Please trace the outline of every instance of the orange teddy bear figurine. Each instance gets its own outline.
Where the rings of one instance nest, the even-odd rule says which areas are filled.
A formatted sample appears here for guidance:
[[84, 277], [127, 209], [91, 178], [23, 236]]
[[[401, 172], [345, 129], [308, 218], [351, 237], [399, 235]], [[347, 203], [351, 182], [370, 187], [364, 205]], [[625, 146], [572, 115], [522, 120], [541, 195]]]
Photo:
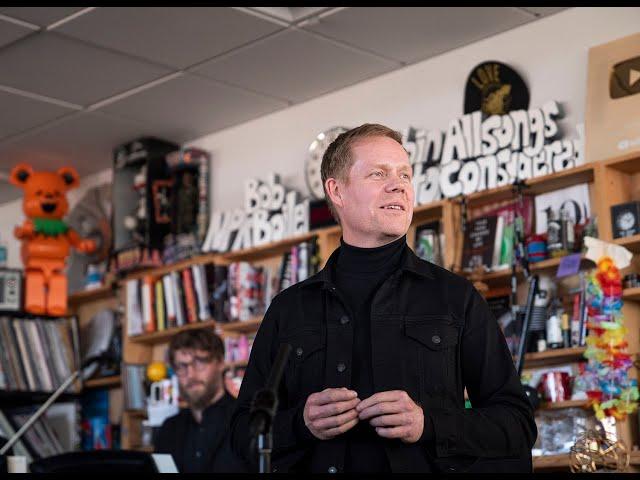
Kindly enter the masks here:
[[68, 167], [61, 168], [56, 172], [35, 172], [32, 167], [26, 164], [19, 164], [13, 168], [10, 174], [10, 182], [24, 190], [23, 210], [27, 218], [22, 225], [15, 228], [14, 235], [22, 241], [21, 254], [25, 272], [25, 311], [38, 315], [47, 314], [53, 316], [61, 316], [67, 314], [67, 279], [65, 271], [66, 262], [71, 246], [81, 252], [90, 253], [95, 251], [96, 245], [93, 240], [82, 238], [62, 220], [69, 208], [66, 196], [67, 191], [79, 185], [79, 177], [75, 169]]

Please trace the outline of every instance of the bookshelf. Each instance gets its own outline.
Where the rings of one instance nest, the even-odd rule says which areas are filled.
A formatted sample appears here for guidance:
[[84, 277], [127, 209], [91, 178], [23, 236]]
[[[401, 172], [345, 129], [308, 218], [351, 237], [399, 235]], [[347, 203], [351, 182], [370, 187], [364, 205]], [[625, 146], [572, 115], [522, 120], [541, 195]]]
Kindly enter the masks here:
[[634, 287], [636, 288], [631, 288], [623, 290], [623, 300], [629, 301], [633, 301], [637, 302], [640, 301], [640, 287]]
[[526, 369], [537, 368], [556, 365], [584, 360], [583, 355], [586, 350], [586, 347], [576, 347], [572, 348], [552, 349], [541, 352], [525, 353], [525, 361], [524, 368]]
[[570, 400], [566, 401], [562, 401], [544, 403], [540, 406], [540, 410], [557, 410], [571, 408], [583, 408], [585, 409], [589, 407], [589, 402], [586, 400]]
[[121, 386], [121, 379], [119, 375], [115, 376], [105, 377], [94, 379], [89, 380], [84, 383], [84, 389], [114, 388]]
[[616, 244], [623, 246], [631, 251], [636, 254], [640, 252], [640, 234], [636, 235], [622, 238], [618, 238], [613, 240]]
[[[608, 161], [586, 164], [570, 170], [528, 180], [525, 195], [535, 195], [586, 182], [589, 186], [592, 213], [598, 216], [600, 238], [612, 241], [609, 207], [613, 204], [640, 197], [640, 193], [632, 185], [640, 171], [640, 158], [627, 156]], [[146, 275], [158, 276], [197, 264], [211, 263], [225, 265], [239, 261], [245, 261], [264, 266], [273, 266], [278, 263], [282, 254], [294, 245], [313, 238], [317, 239], [322, 267], [340, 241], [341, 230], [338, 225], [313, 230], [305, 234], [245, 250], [222, 253], [207, 253], [173, 264], [130, 273], [118, 282], [118, 286], [131, 279], [139, 279]], [[175, 333], [184, 329], [206, 327], [213, 328], [223, 337], [257, 332], [261, 321], [260, 317], [244, 322], [218, 323], [213, 319], [159, 332], [147, 333], [134, 337], [127, 337], [125, 325], [123, 331], [123, 361], [129, 363], [146, 363], [156, 360], [163, 360], [169, 340]], [[407, 234], [407, 243], [413, 248], [417, 226], [438, 220], [445, 238], [443, 249], [444, 265], [456, 269], [461, 257], [462, 237], [459, 227], [461, 211], [458, 200], [441, 200], [428, 204], [415, 207], [412, 223]], [[530, 369], [583, 361], [584, 347], [526, 354], [525, 368]], [[75, 310], [87, 313], [89, 308], [98, 304], [113, 301], [124, 302], [123, 289], [114, 290], [106, 286], [102, 291], [84, 292], [69, 300]], [[632, 352], [638, 350], [638, 327], [640, 320], [640, 288], [624, 290], [625, 316], [630, 327], [629, 339]], [[122, 412], [122, 447], [140, 449], [140, 424], [144, 417], [144, 412]], [[514, 198], [510, 186], [471, 194], [467, 199], [468, 209], [478, 208]], [[508, 293], [511, 271], [507, 270], [488, 273], [481, 279], [491, 287], [488, 295]], [[569, 469], [568, 454], [534, 458], [535, 470]], [[618, 423], [618, 433], [631, 449], [638, 444], [637, 416], [632, 416], [627, 421]], [[552, 273], [561, 263], [560, 257], [531, 264], [531, 271], [538, 273]], [[636, 252], [640, 251], [640, 235], [614, 241]], [[546, 409], [555, 408], [585, 407], [586, 402], [576, 401], [546, 405]], [[122, 391], [117, 381], [104, 380], [113, 391]], [[594, 264], [583, 257], [580, 268], [590, 268]], [[243, 367], [246, 362], [227, 363], [228, 368]], [[640, 464], [640, 455], [636, 455], [637, 463]], [[519, 281], [524, 280], [520, 271]]]
[[140, 344], [154, 346], [152, 345], [168, 342], [173, 336], [181, 331], [210, 327], [215, 328], [216, 324], [215, 320], [207, 320], [209, 321], [198, 322], [185, 325], [180, 327], [167, 329], [165, 330], [142, 334], [129, 337], [130, 341], [135, 344]]

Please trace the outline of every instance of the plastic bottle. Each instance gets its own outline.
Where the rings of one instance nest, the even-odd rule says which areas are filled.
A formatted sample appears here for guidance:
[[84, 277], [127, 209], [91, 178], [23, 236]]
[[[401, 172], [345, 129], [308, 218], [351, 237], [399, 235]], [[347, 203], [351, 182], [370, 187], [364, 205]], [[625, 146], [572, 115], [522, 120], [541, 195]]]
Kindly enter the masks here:
[[0, 268], [4, 268], [7, 266], [8, 256], [8, 248], [6, 244], [0, 236]]

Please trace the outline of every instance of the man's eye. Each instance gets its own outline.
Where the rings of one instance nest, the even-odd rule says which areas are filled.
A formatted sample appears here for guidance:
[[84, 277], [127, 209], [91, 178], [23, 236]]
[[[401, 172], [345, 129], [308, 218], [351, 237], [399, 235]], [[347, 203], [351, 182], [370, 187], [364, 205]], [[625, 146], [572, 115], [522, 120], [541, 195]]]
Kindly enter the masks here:
[[372, 176], [375, 176], [380, 177], [384, 174], [380, 171], [376, 171], [372, 173]]

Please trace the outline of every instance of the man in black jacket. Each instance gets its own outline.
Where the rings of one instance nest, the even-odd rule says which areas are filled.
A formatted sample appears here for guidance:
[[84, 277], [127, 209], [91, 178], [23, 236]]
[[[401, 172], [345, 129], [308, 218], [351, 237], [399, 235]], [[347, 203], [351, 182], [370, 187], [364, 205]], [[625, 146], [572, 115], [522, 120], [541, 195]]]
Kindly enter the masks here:
[[[330, 256], [325, 267], [316, 275], [282, 292], [273, 299], [257, 335], [232, 420], [232, 447], [255, 466], [256, 453], [249, 450], [249, 408], [254, 393], [265, 384], [280, 343], [290, 343], [293, 352], [285, 370], [279, 394], [280, 406], [274, 422], [273, 471], [347, 472], [380, 472], [531, 471], [531, 450], [537, 435], [533, 412], [519, 380], [502, 332], [481, 295], [467, 280], [415, 256], [406, 244], [406, 235], [412, 219], [414, 198], [411, 166], [398, 133], [381, 125], [366, 124], [340, 135], [325, 152], [321, 167], [327, 202], [342, 226], [341, 246]], [[465, 410], [464, 389], [466, 388], [473, 407]]]
[[246, 472], [247, 468], [243, 461], [231, 451], [228, 433], [229, 422], [236, 400], [225, 390], [223, 374], [224, 368], [224, 343], [211, 329], [196, 329], [178, 333], [171, 340], [168, 351], [170, 362], [178, 378], [181, 396], [186, 402], [189, 408], [182, 409], [178, 414], [165, 420], [158, 433], [155, 442], [155, 453], [171, 453], [180, 473], [227, 472], [231, 473]]

